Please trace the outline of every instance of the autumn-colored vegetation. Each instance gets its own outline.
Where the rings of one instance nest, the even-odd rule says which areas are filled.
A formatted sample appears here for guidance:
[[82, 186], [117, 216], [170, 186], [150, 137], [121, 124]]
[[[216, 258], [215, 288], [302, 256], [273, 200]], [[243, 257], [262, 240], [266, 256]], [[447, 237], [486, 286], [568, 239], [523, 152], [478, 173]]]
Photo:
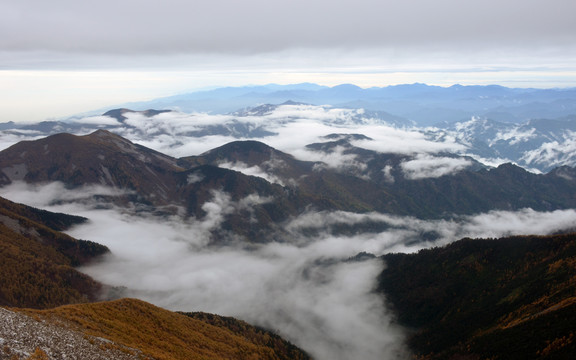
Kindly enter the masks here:
[[74, 225], [83, 223], [88, 220], [84, 217], [60, 213], [56, 213], [13, 202], [0, 197], [0, 211], [4, 213], [7, 212], [13, 214], [15, 214], [28, 219], [32, 221], [46, 226], [57, 231], [62, 231], [67, 229]]
[[576, 351], [576, 340], [574, 336], [576, 320], [576, 234], [550, 236], [531, 236], [513, 237], [493, 240], [479, 239], [465, 239], [442, 248], [423, 250], [416, 254], [391, 254], [383, 257], [387, 267], [380, 277], [380, 289], [397, 312], [399, 322], [412, 330], [409, 343], [419, 359], [454, 359], [458, 358], [479, 359], [572, 359]]
[[[73, 303], [94, 301], [102, 286], [89, 277], [75, 270], [73, 266], [79, 265], [98, 255], [108, 252], [106, 247], [92, 242], [77, 240], [24, 216], [37, 211], [33, 208], [28, 209], [22, 205], [12, 203], [4, 199], [0, 199], [0, 274], [0, 305], [7, 306], [39, 308], [48, 308]], [[51, 221], [62, 225], [70, 220], [66, 215], [50, 213]]]
[[242, 336], [256, 345], [269, 347], [274, 350], [279, 359], [283, 359], [300, 360], [309, 359], [308, 355], [294, 345], [275, 334], [265, 329], [251, 325], [243, 321], [231, 317], [227, 317], [201, 312], [195, 312], [193, 313], [182, 313], [182, 314], [218, 327], [227, 329], [238, 335]]
[[49, 356], [41, 349], [40, 348], [36, 348], [34, 352], [26, 359], [29, 360], [50, 360]]
[[[27, 314], [57, 322], [63, 320], [84, 331], [87, 335], [102, 337], [124, 346], [141, 350], [144, 354], [158, 360], [195, 359], [308, 359], [306, 355], [289, 344], [282, 344], [280, 339], [260, 329], [252, 329], [248, 324], [227, 319], [220, 320], [215, 316], [206, 316], [206, 320], [197, 319], [186, 315], [169, 311], [136, 299], [122, 299], [116, 301], [86, 304], [70, 305], [48, 310], [22, 310]], [[234, 331], [222, 323], [236, 323]], [[290, 349], [283, 353], [283, 349]]]

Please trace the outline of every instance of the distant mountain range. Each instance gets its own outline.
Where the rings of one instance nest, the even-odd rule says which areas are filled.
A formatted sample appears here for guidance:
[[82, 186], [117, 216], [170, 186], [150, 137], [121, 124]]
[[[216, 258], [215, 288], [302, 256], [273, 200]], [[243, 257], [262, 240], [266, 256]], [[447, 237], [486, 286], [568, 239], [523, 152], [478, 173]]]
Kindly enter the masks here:
[[123, 107], [71, 118], [24, 125], [8, 122], [0, 123], [0, 131], [10, 137], [44, 136], [64, 132], [84, 135], [99, 129], [107, 129], [136, 142], [152, 142], [162, 136], [174, 138], [175, 146], [197, 137], [219, 136], [240, 139], [263, 139], [277, 135], [281, 127], [300, 122], [315, 122], [331, 127], [387, 126], [422, 133], [431, 141], [443, 142], [452, 141], [462, 146], [458, 154], [471, 156], [482, 162], [493, 164], [512, 162], [532, 171], [547, 172], [558, 166], [576, 166], [576, 160], [573, 155], [576, 121], [576, 89], [517, 89], [498, 86], [467, 86], [455, 85], [448, 88], [421, 84], [403, 85], [364, 89], [351, 85], [328, 87], [309, 84], [225, 88], [179, 95], [145, 102], [127, 104]]
[[363, 88], [350, 84], [328, 87], [305, 83], [292, 85], [272, 85], [216, 89], [167, 97], [145, 102], [129, 103], [124, 106], [135, 108], [178, 109], [184, 112], [201, 112], [230, 113], [240, 108], [253, 107], [259, 104], [277, 104], [292, 101], [310, 104], [349, 108], [361, 108], [373, 111], [384, 111], [419, 125], [432, 125], [443, 122], [464, 121], [474, 116], [493, 119], [497, 121], [517, 123], [539, 118], [558, 118], [576, 113], [576, 89], [528, 89], [508, 88], [494, 85], [484, 86], [470, 86], [456, 85], [449, 87], [432, 86], [424, 84], [411, 84], [382, 87]]

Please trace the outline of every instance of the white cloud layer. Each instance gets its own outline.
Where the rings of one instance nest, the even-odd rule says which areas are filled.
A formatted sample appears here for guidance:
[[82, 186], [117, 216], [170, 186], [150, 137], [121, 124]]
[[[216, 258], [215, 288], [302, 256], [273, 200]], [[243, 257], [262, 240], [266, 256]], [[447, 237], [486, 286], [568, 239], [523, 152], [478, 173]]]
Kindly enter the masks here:
[[[359, 118], [363, 110], [335, 109], [324, 106], [315, 106], [285, 105], [270, 113], [260, 116], [247, 116], [237, 117], [230, 115], [195, 113], [189, 114], [176, 111], [163, 113], [149, 118], [139, 113], [125, 113], [126, 119], [124, 123], [133, 127], [115, 127], [114, 132], [134, 142], [175, 157], [197, 155], [239, 139], [231, 135], [206, 135], [199, 137], [198, 132], [205, 130], [205, 126], [229, 126], [234, 123], [241, 124], [250, 129], [262, 128], [274, 134], [269, 136], [255, 139], [275, 148], [293, 155], [302, 160], [325, 162], [329, 166], [338, 168], [343, 164], [362, 168], [363, 164], [356, 162], [354, 156], [341, 153], [346, 149], [340, 148], [333, 154], [326, 154], [306, 150], [305, 146], [312, 143], [328, 141], [322, 137], [332, 133], [355, 133], [364, 135], [374, 140], [352, 140], [352, 145], [384, 153], [392, 153], [412, 155], [419, 153], [458, 152], [465, 148], [449, 137], [443, 141], [429, 141], [422, 132], [415, 129], [396, 128], [368, 117]], [[91, 123], [101, 119], [103, 124], [115, 124], [116, 120], [108, 117], [98, 116], [75, 120], [81, 123]], [[7, 141], [20, 139], [16, 137], [6, 137]]]
[[73, 120], [73, 122], [80, 124], [96, 125], [107, 126], [116, 126], [121, 124], [115, 119], [107, 116], [90, 116], [88, 117], [84, 117], [78, 118]]
[[5, 149], [21, 141], [27, 141], [40, 139], [45, 137], [45, 135], [39, 133], [34, 131], [0, 131], [0, 151]]

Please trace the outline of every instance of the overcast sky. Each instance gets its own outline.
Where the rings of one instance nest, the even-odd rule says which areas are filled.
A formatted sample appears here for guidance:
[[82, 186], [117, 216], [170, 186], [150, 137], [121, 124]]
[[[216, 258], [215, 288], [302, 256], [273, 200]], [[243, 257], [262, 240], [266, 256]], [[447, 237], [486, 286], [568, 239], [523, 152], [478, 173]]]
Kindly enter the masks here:
[[103, 0], [93, 1], [51, 0], [1, 0], [0, 12], [0, 122], [12, 120], [29, 121], [61, 116], [127, 101], [148, 99], [213, 86], [277, 83], [315, 82], [326, 85], [353, 83], [363, 87], [418, 82], [441, 85], [498, 83], [509, 86], [557, 87], [576, 86], [576, 2], [572, 0], [415, 0], [399, 1], [377, 0], [290, 0], [216, 0], [204, 1], [166, 0]]

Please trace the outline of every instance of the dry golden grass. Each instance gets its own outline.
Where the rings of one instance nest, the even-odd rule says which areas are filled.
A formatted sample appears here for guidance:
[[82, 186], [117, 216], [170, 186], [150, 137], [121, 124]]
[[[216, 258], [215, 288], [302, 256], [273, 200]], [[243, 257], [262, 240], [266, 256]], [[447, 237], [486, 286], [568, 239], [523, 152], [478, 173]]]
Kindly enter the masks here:
[[19, 310], [33, 316], [38, 316], [52, 321], [65, 320], [70, 322], [76, 327], [83, 329], [88, 335], [106, 338], [114, 342], [128, 347], [140, 349], [146, 355], [160, 360], [177, 359], [187, 360], [198, 359], [282, 359], [283, 356], [276, 354], [272, 348], [258, 344], [239, 335], [224, 327], [220, 327], [154, 306], [146, 302], [134, 299], [122, 299], [116, 301], [65, 306], [49, 310]]

